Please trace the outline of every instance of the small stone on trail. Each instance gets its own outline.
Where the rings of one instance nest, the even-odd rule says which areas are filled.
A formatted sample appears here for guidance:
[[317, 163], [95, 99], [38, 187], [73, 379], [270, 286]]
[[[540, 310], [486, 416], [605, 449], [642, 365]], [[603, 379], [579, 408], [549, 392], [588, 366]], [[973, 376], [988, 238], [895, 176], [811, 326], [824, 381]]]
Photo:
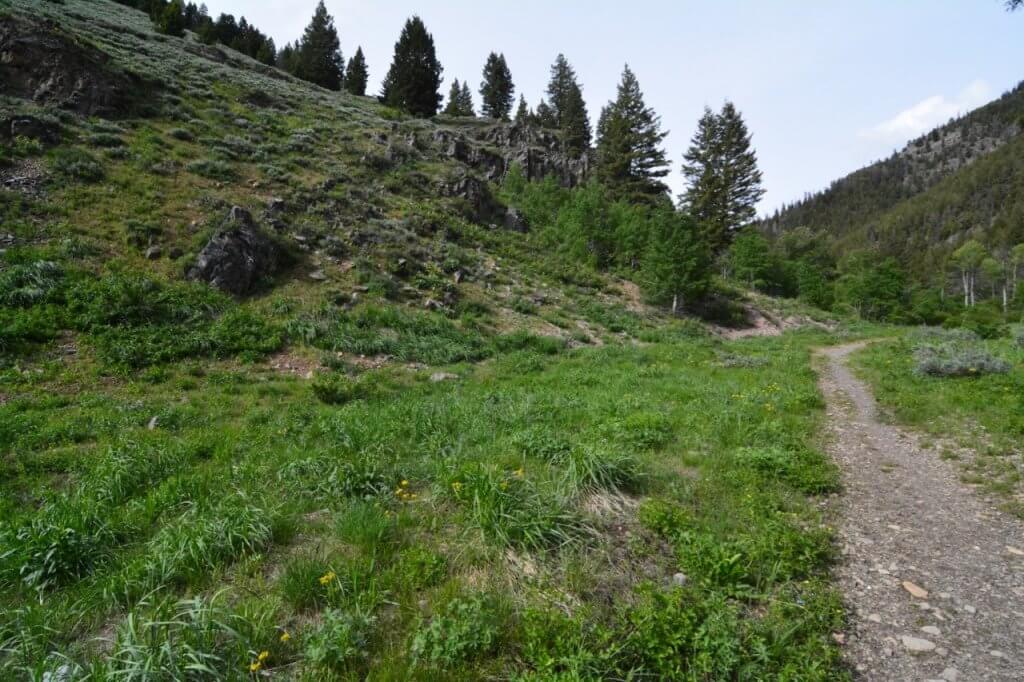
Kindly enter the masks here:
[[901, 637], [901, 641], [905, 648], [912, 653], [925, 653], [933, 651], [935, 648], [935, 644], [929, 640], [905, 635]]
[[842, 645], [845, 643], [845, 633], [832, 633], [832, 638], [837, 644]]
[[959, 673], [957, 669], [952, 667], [948, 667], [941, 673], [940, 677], [947, 682], [957, 682], [959, 677]]
[[963, 606], [963, 610], [967, 613], [972, 615], [976, 613], [976, 609], [974, 606], [968, 605]]
[[1024, 550], [1022, 550], [1012, 546], [1007, 546], [1006, 548], [1009, 553], [1019, 556], [1024, 556]]
[[921, 628], [922, 632], [934, 636], [940, 636], [941, 632], [938, 627], [929, 625], [930, 626], [925, 626]]
[[881, 623], [882, 620], [880, 615], [875, 613], [867, 615], [867, 620], [874, 623]]
[[914, 597], [920, 599], [926, 599], [929, 595], [928, 591], [909, 581], [902, 581], [902, 587]]

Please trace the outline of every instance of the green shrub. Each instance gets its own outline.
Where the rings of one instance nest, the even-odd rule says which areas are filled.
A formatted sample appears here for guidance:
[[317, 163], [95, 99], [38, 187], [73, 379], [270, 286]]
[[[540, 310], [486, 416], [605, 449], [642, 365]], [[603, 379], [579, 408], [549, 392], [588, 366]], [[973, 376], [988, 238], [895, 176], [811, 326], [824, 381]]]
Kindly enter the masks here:
[[1008, 329], [1001, 311], [994, 306], [984, 305], [977, 305], [966, 309], [959, 318], [950, 318], [945, 324], [950, 324], [958, 321], [961, 327], [973, 332], [982, 339], [992, 339], [1001, 338], [1007, 335]]
[[230, 182], [238, 179], [238, 174], [232, 165], [223, 161], [212, 159], [204, 159], [191, 162], [186, 165], [186, 170], [196, 175], [209, 179]]
[[963, 343], [944, 343], [944, 344], [919, 345], [914, 351], [915, 369], [918, 374], [942, 377], [967, 377], [988, 374], [1004, 374], [1010, 372], [1011, 366], [1007, 361], [995, 356], [979, 344]]
[[192, 132], [186, 129], [180, 128], [174, 128], [169, 130], [167, 134], [174, 139], [186, 142], [192, 142], [195, 138]]
[[123, 139], [117, 135], [106, 133], [98, 133], [90, 136], [89, 135], [88, 142], [91, 146], [105, 148], [110, 148], [121, 147], [125, 144]]
[[452, 669], [495, 651], [498, 643], [500, 620], [492, 601], [482, 596], [477, 595], [466, 599], [454, 599], [445, 606], [444, 610], [427, 621], [421, 621], [411, 644], [412, 658], [417, 663], [444, 669]]
[[96, 182], [102, 180], [106, 174], [102, 163], [86, 151], [73, 148], [58, 148], [53, 151], [51, 157], [51, 167], [56, 175], [66, 180], [79, 180], [85, 182]]
[[16, 307], [27, 307], [58, 300], [62, 292], [65, 276], [63, 268], [55, 262], [47, 261], [37, 261], [26, 264], [15, 265], [0, 273], [0, 305]]
[[495, 337], [492, 342], [495, 349], [498, 353], [509, 353], [522, 350], [527, 350], [546, 355], [554, 355], [563, 351], [566, 346], [565, 341], [559, 337], [541, 336], [522, 329], [515, 332]]

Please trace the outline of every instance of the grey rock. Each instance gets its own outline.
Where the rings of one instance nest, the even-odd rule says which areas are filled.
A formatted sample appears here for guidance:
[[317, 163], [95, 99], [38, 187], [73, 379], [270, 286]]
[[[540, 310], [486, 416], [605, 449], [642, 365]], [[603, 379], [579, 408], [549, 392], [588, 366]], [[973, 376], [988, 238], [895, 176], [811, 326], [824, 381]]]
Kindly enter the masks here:
[[275, 272], [281, 263], [281, 254], [275, 243], [259, 230], [248, 211], [237, 206], [232, 208], [224, 224], [214, 235], [199, 254], [194, 265], [187, 273], [188, 278], [206, 282], [212, 286], [237, 296], [245, 295], [253, 290], [262, 278]]
[[529, 224], [524, 215], [516, 207], [509, 207], [506, 212], [504, 218], [504, 225], [505, 229], [510, 231], [524, 233], [529, 232]]
[[674, 586], [682, 587], [686, 585], [688, 581], [687, 577], [684, 573], [678, 572], [672, 576], [672, 582]]
[[912, 653], [928, 653], [934, 651], [936, 645], [929, 640], [905, 635], [900, 638], [900, 640], [905, 648]]
[[147, 248], [144, 254], [145, 258], [149, 260], [155, 260], [159, 259], [162, 255], [162, 250], [160, 246], [154, 245]]
[[430, 375], [430, 381], [435, 383], [454, 380], [458, 380], [460, 378], [457, 374], [445, 372], [436, 372]]

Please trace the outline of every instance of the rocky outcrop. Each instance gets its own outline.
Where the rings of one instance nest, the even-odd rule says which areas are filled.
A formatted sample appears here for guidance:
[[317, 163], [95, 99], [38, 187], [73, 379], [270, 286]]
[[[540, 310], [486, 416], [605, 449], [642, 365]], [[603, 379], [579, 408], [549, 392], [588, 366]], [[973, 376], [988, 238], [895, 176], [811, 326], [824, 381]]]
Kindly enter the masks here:
[[449, 181], [441, 183], [438, 189], [442, 196], [461, 199], [465, 202], [467, 210], [467, 217], [477, 223], [486, 224], [504, 219], [505, 207], [498, 203], [492, 195], [486, 182], [472, 175], [466, 174]]
[[32, 116], [23, 115], [10, 117], [0, 118], [0, 139], [8, 140], [21, 137], [37, 140], [46, 145], [54, 145], [59, 143], [61, 138], [61, 128], [57, 122], [46, 120]]
[[52, 22], [10, 16], [0, 18], [0, 93], [70, 110], [89, 116], [114, 117], [127, 114], [146, 87], [139, 78], [116, 69], [106, 54], [69, 36]]
[[583, 183], [590, 173], [591, 165], [589, 153], [578, 157], [564, 150], [561, 138], [557, 132], [526, 124], [495, 123], [489, 126], [463, 131], [447, 128], [436, 130], [433, 141], [443, 157], [462, 162], [479, 172], [490, 181], [500, 181], [513, 165], [519, 165], [528, 179], [540, 179], [552, 174], [563, 186], [573, 187]]
[[249, 212], [237, 206], [232, 208], [226, 222], [214, 235], [199, 254], [194, 265], [187, 273], [188, 278], [205, 282], [223, 291], [239, 296], [252, 292], [263, 278], [274, 273], [283, 260], [279, 247], [258, 228]]

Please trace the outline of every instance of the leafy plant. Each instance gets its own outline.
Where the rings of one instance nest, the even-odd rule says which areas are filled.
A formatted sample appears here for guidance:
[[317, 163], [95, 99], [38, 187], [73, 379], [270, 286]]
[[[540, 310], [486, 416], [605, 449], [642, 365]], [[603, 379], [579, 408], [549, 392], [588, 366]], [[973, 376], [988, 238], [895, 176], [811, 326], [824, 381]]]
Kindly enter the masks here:
[[453, 668], [473, 659], [487, 654], [494, 650], [498, 643], [500, 619], [491, 600], [480, 594], [466, 599], [455, 599], [447, 603], [442, 612], [427, 620], [421, 622], [411, 642], [411, 652], [414, 662], [442, 668]]

